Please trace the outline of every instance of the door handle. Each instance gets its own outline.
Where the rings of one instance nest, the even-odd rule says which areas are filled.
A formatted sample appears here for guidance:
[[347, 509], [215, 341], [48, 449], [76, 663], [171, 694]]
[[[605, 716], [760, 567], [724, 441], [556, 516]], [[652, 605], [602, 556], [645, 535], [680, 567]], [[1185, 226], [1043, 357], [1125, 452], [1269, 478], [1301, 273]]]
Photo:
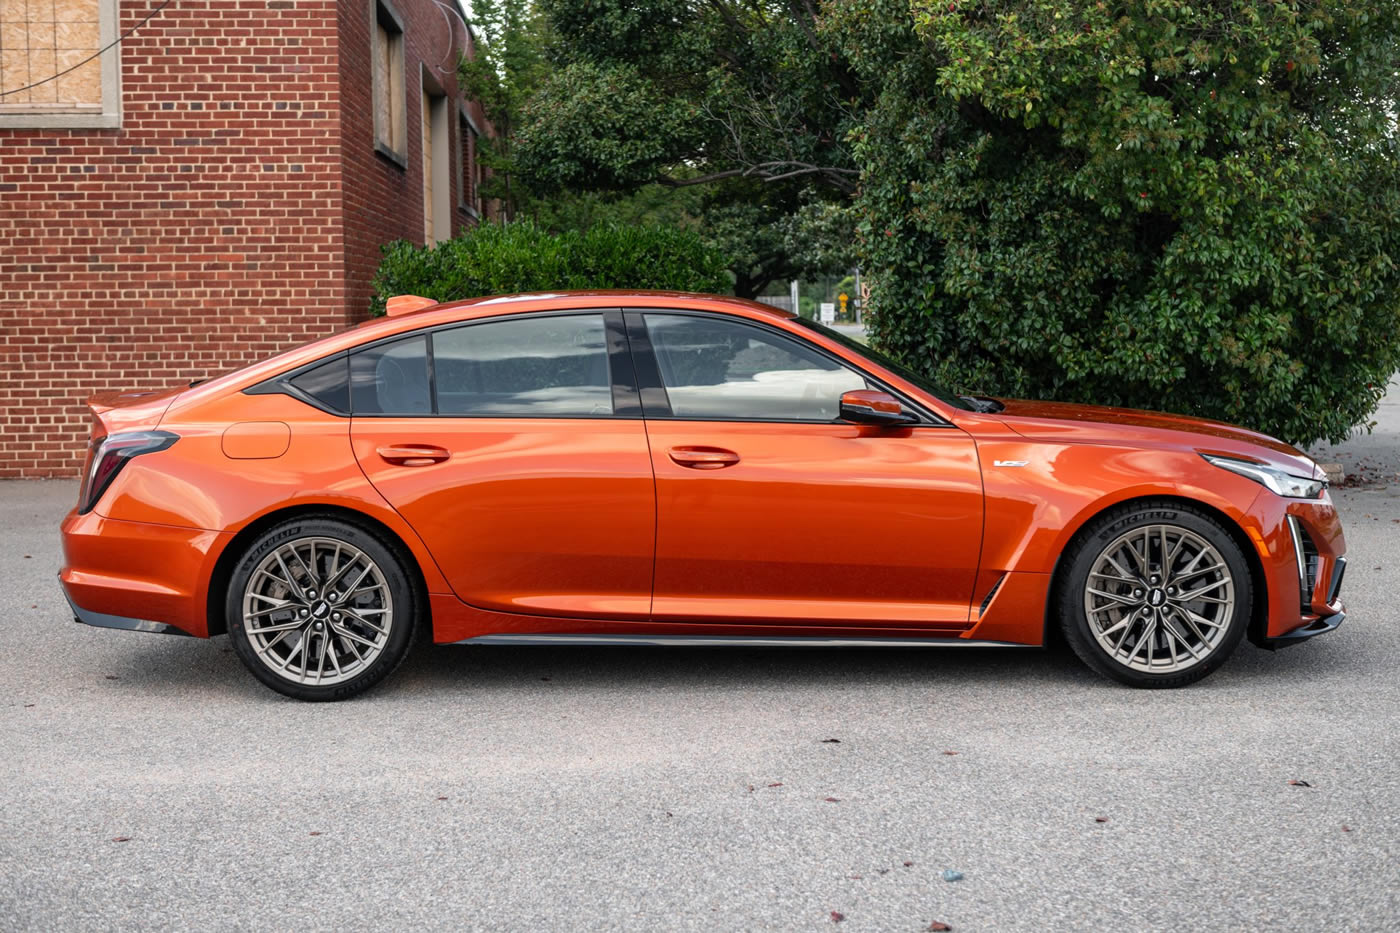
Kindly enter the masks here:
[[426, 466], [445, 461], [450, 458], [450, 452], [443, 448], [431, 445], [391, 445], [378, 448], [377, 453], [384, 460], [392, 464], [411, 467]]
[[719, 469], [739, 463], [740, 459], [738, 454], [727, 449], [697, 446], [673, 447], [668, 451], [671, 460], [681, 466], [697, 469]]

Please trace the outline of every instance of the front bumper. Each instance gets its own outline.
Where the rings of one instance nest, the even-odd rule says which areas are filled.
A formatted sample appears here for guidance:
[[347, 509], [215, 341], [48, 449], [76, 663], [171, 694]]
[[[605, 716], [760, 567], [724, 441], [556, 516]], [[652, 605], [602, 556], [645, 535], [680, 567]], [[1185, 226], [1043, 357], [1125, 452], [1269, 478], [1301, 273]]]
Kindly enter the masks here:
[[1325, 634], [1333, 631], [1345, 621], [1346, 616], [1345, 612], [1339, 612], [1326, 617], [1320, 617], [1281, 636], [1264, 639], [1259, 646], [1271, 650], [1275, 650], [1297, 644], [1319, 635]]

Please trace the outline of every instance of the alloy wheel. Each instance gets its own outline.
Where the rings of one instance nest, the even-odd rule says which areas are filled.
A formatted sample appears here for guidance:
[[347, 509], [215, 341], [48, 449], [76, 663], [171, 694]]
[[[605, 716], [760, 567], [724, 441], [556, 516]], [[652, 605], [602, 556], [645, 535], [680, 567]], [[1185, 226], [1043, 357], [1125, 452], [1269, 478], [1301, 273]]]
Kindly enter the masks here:
[[330, 537], [304, 537], [278, 545], [261, 560], [249, 577], [241, 601], [243, 628], [256, 656], [269, 671], [290, 682], [311, 685], [332, 685], [354, 678], [370, 667], [386, 647], [393, 624], [393, 599], [383, 571], [365, 552], [345, 542]]
[[1206, 660], [1225, 637], [1235, 610], [1235, 582], [1228, 564], [1218, 548], [1197, 533], [1174, 524], [1149, 524], [1126, 531], [1103, 548], [1093, 563], [1084, 588], [1084, 609], [1090, 632], [1110, 659], [1127, 668], [1148, 673], [1167, 673], [1188, 670]]

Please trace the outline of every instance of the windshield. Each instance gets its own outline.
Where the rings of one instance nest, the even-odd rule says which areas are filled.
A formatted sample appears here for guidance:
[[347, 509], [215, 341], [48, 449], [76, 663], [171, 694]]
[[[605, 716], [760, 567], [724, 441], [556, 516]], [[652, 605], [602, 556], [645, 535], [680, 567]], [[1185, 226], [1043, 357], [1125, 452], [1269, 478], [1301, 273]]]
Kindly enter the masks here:
[[840, 332], [812, 320], [798, 317], [795, 322], [809, 329], [821, 334], [851, 350], [858, 355], [874, 362], [949, 405], [962, 410], [972, 410], [972, 406], [913, 370], [883, 353], [863, 344]]

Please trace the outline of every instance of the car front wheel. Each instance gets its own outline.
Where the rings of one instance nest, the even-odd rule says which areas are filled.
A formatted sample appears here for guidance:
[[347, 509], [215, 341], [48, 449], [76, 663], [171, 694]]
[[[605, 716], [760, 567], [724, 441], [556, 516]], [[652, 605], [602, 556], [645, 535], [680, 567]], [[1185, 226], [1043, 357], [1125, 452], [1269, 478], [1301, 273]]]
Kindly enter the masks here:
[[344, 699], [368, 689], [392, 672], [406, 655], [412, 639], [416, 610], [414, 592], [401, 561], [385, 543], [363, 528], [332, 518], [291, 519], [270, 529], [254, 541], [233, 572], [226, 600], [228, 632], [237, 655], [257, 678], [276, 691], [298, 699], [315, 701]]
[[1198, 681], [1223, 664], [1243, 636], [1252, 610], [1252, 583], [1244, 554], [1226, 529], [1204, 511], [1174, 502], [1133, 504], [1112, 510], [1097, 519], [1064, 556], [1067, 571], [1059, 589], [1060, 622], [1067, 642], [1088, 666], [1113, 679], [1137, 687], [1177, 687]]

